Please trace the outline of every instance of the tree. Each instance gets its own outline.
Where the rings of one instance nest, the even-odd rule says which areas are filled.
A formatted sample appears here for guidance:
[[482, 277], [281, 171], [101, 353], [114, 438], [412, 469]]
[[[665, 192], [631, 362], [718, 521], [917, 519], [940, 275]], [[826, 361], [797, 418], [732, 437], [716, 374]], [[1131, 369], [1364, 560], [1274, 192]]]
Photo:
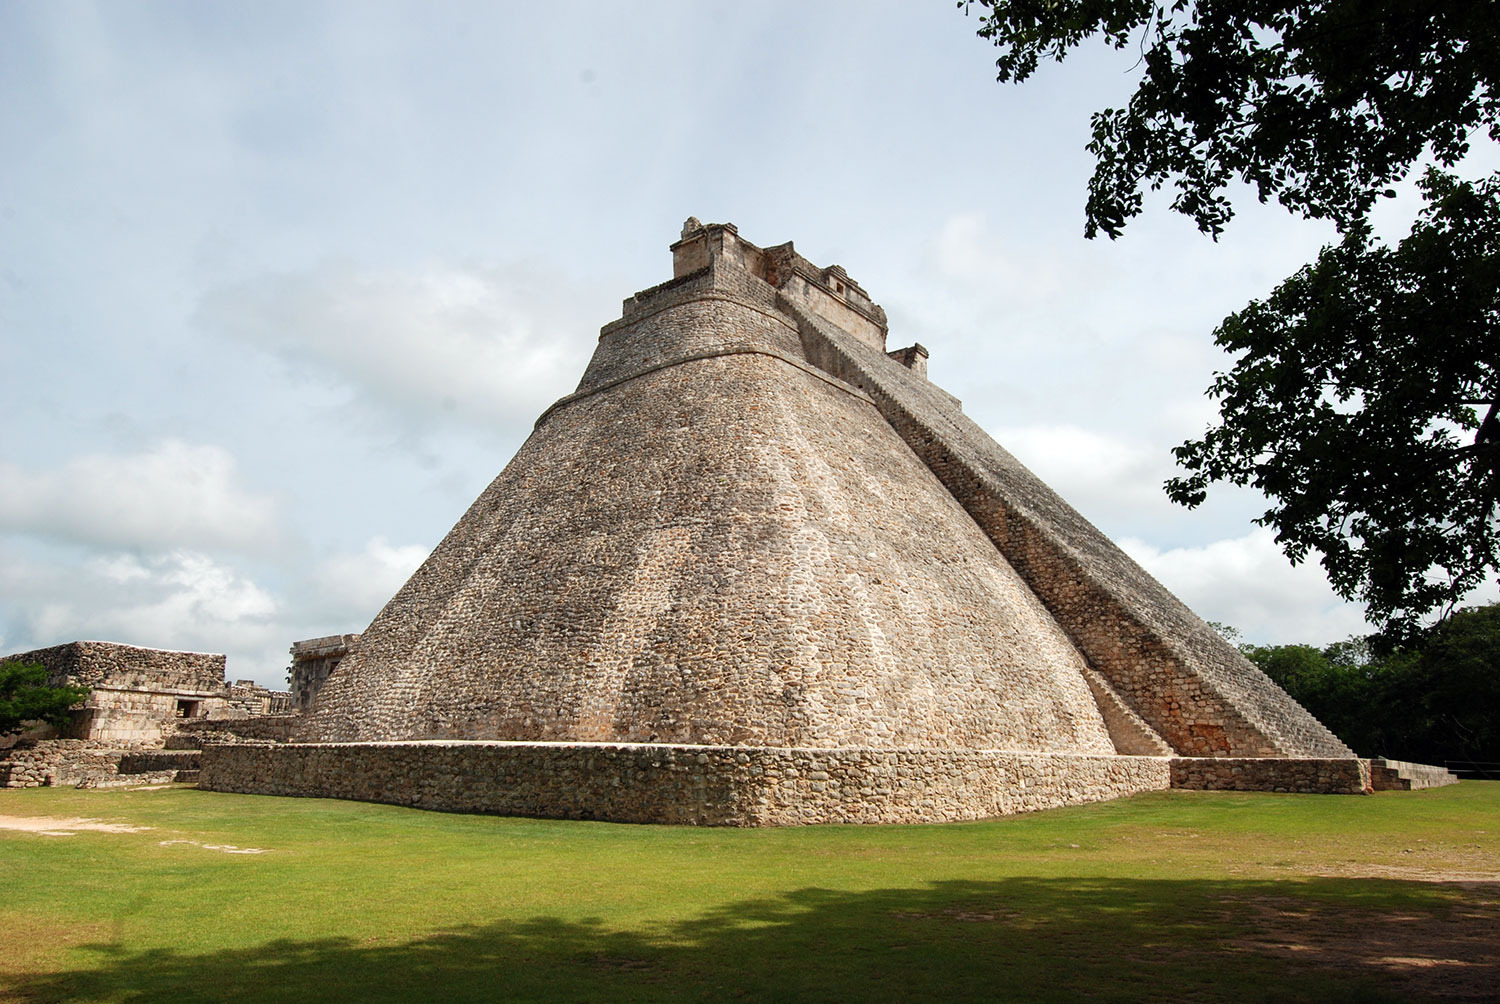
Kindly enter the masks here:
[[1140, 80], [1127, 106], [1094, 114], [1085, 234], [1117, 237], [1144, 206], [1144, 190], [1173, 186], [1173, 207], [1215, 238], [1232, 218], [1231, 187], [1241, 182], [1297, 214], [1334, 221], [1344, 238], [1268, 297], [1227, 318], [1215, 334], [1220, 346], [1242, 354], [1231, 373], [1217, 375], [1209, 394], [1221, 400], [1221, 423], [1174, 451], [1188, 475], [1168, 482], [1168, 495], [1181, 504], [1197, 506], [1215, 481], [1256, 486], [1276, 503], [1261, 518], [1294, 562], [1317, 550], [1335, 588], [1348, 599], [1362, 599], [1391, 642], [1409, 638], [1432, 611], [1446, 613], [1496, 565], [1500, 440], [1500, 175], [1470, 183], [1431, 169], [1420, 186], [1428, 204], [1412, 233], [1394, 250], [1375, 240], [1367, 220], [1372, 206], [1423, 157], [1452, 168], [1479, 142], [1500, 143], [1500, 8], [1467, 0], [1316, 0], [1306, 3], [1187, 0], [961, 0], [962, 9], [984, 8], [978, 34], [996, 43], [999, 80], [1024, 82], [1045, 58], [1059, 60], [1096, 35], [1118, 49], [1140, 46]]
[[1424, 707], [1427, 711], [1431, 748], [1441, 751], [1446, 759], [1500, 762], [1500, 603], [1483, 607], [1467, 608], [1454, 613], [1424, 639], [1417, 657]]
[[23, 731], [25, 723], [40, 721], [59, 727], [69, 724], [69, 710], [88, 695], [89, 689], [71, 686], [48, 686], [48, 673], [42, 665], [12, 662], [0, 662], [0, 737]]
[[1307, 645], [1241, 646], [1247, 657], [1358, 754], [1440, 764], [1447, 760], [1500, 763], [1500, 604], [1459, 610], [1407, 647], [1384, 651], [1366, 638], [1354, 638], [1319, 649]]
[[998, 80], [1022, 82], [1035, 72], [1043, 56], [1061, 62], [1069, 51], [1097, 34], [1116, 49], [1139, 45], [1141, 80], [1127, 107], [1095, 113], [1090, 151], [1098, 158], [1088, 196], [1086, 234], [1118, 237], [1128, 219], [1142, 211], [1142, 188], [1159, 189], [1170, 181], [1178, 192], [1171, 206], [1216, 235], [1234, 214], [1226, 190], [1236, 180], [1252, 185], [1263, 202], [1274, 197], [1293, 212], [1346, 225], [1364, 218], [1377, 198], [1428, 150], [1439, 164], [1451, 167], [1468, 152], [1474, 130], [1485, 127], [1491, 140], [1500, 142], [1500, 36], [1494, 5], [1463, 0], [1317, 0], [1307, 3], [1230, 0], [1175, 0], [1171, 5], [1144, 0], [959, 0], [960, 9], [985, 8], [977, 34], [998, 46]]
[[1432, 170], [1422, 182], [1430, 207], [1396, 249], [1374, 243], [1363, 223], [1272, 293], [1226, 319], [1216, 331], [1216, 343], [1239, 356], [1230, 372], [1217, 375], [1210, 393], [1220, 401], [1221, 424], [1172, 451], [1188, 475], [1167, 481], [1168, 496], [1187, 507], [1202, 503], [1213, 481], [1255, 486], [1275, 503], [1256, 522], [1276, 529], [1278, 542], [1295, 562], [1316, 550], [1335, 590], [1365, 603], [1367, 616], [1395, 640], [1410, 636], [1430, 610], [1447, 614], [1500, 560], [1500, 416], [1500, 178], [1472, 185]]

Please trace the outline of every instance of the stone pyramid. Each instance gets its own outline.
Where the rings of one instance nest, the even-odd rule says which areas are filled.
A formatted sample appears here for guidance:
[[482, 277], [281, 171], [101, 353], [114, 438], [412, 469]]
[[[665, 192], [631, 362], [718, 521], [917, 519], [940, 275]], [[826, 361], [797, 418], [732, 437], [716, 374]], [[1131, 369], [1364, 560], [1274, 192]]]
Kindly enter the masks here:
[[1230, 761], [1285, 761], [1253, 785], [1353, 791], [1363, 784], [1351, 751], [964, 415], [959, 402], [926, 380], [923, 346], [888, 351], [886, 315], [838, 265], [819, 269], [786, 244], [762, 249], [739, 237], [734, 225], [688, 223], [673, 247], [674, 279], [625, 300], [621, 319], [606, 326], [577, 390], [545, 411], [528, 441], [364, 633], [325, 685], [297, 746], [222, 770], [218, 786], [551, 815], [741, 823], [857, 819], [968, 818], [1168, 786], [1173, 775], [1219, 778]]

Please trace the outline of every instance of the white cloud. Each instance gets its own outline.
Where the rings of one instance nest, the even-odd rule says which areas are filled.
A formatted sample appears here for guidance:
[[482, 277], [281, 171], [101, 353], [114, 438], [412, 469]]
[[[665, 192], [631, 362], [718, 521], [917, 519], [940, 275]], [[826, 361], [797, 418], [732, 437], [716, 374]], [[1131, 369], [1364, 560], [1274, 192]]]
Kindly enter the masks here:
[[160, 648], [226, 653], [230, 679], [253, 678], [265, 685], [283, 688], [288, 648], [295, 640], [363, 628], [427, 556], [426, 548], [391, 544], [381, 537], [371, 538], [359, 552], [336, 554], [316, 564], [258, 568], [246, 558], [219, 559], [185, 548], [147, 555], [102, 550], [80, 556], [76, 549], [18, 536], [0, 536], [0, 655], [87, 638]]
[[981, 288], [989, 295], [1002, 294], [1008, 299], [1023, 298], [1028, 301], [1045, 300], [1064, 292], [1066, 273], [1060, 261], [1047, 255], [1039, 255], [1035, 246], [1023, 240], [1009, 245], [990, 232], [984, 214], [971, 212], [954, 215], [944, 221], [934, 241], [933, 252], [938, 273], [948, 280]]
[[1243, 537], [1221, 540], [1202, 546], [1161, 550], [1134, 539], [1121, 540], [1121, 547], [1200, 616], [1234, 626], [1250, 642], [1279, 644], [1300, 643], [1322, 645], [1370, 630], [1358, 606], [1338, 598], [1318, 565], [1306, 562], [1294, 567], [1276, 545], [1272, 531], [1258, 527]]
[[248, 493], [238, 482], [236, 459], [221, 447], [167, 440], [148, 452], [124, 455], [87, 454], [52, 470], [30, 471], [0, 461], [0, 529], [117, 549], [228, 548], [255, 550], [277, 547], [285, 539], [272, 499]]
[[0, 585], [0, 651], [17, 651], [82, 639], [105, 640], [158, 648], [227, 653], [230, 675], [279, 682], [289, 639], [281, 622], [285, 612], [270, 591], [237, 567], [195, 551], [179, 550], [147, 558], [121, 554], [102, 554], [71, 565], [54, 554], [44, 554], [42, 560], [24, 557], [18, 551], [6, 553]]
[[[195, 552], [179, 551], [148, 561], [131, 558], [102, 560], [97, 567], [101, 578], [120, 580], [117, 573], [122, 566], [129, 567], [130, 598], [138, 600], [99, 618], [103, 623], [111, 625], [115, 632], [127, 630], [145, 637], [219, 637], [224, 627], [265, 624], [278, 607], [269, 593], [235, 569]], [[207, 625], [219, 625], [210, 632], [203, 631]]]
[[1074, 507], [1091, 519], [1141, 517], [1171, 518], [1174, 508], [1160, 487], [1171, 472], [1171, 462], [1142, 441], [1130, 437], [1110, 435], [1072, 425], [1041, 425], [998, 429], [993, 437]]
[[374, 537], [361, 552], [335, 555], [321, 563], [312, 575], [313, 583], [318, 592], [319, 609], [326, 611], [330, 621], [366, 624], [391, 598], [427, 557], [428, 551], [418, 545], [393, 546], [383, 537]]
[[367, 402], [396, 409], [407, 417], [429, 418], [447, 412], [481, 423], [532, 421], [549, 403], [573, 389], [591, 350], [600, 315], [575, 291], [521, 270], [436, 267], [411, 271], [380, 271], [327, 267], [309, 273], [269, 276], [212, 292], [203, 299], [198, 318], [211, 328], [279, 355], [298, 375], [345, 385]]

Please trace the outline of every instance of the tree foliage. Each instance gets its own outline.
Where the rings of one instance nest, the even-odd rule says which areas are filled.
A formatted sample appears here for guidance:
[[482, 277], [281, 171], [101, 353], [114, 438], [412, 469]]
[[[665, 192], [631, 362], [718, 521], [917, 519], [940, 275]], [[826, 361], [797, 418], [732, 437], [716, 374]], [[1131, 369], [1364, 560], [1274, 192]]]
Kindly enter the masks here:
[[1363, 599], [1369, 618], [1398, 636], [1408, 635], [1428, 611], [1450, 609], [1483, 580], [1500, 556], [1500, 416], [1500, 181], [1469, 184], [1432, 170], [1423, 182], [1430, 208], [1396, 249], [1374, 243], [1363, 223], [1270, 295], [1227, 318], [1216, 332], [1216, 343], [1238, 356], [1232, 371], [1218, 375], [1209, 393], [1220, 400], [1221, 424], [1173, 450], [1180, 465], [1191, 473], [1167, 482], [1168, 495], [1181, 504], [1195, 507], [1217, 480], [1255, 487], [1275, 502], [1257, 522], [1276, 528], [1278, 541], [1295, 561], [1316, 550], [1333, 586], [1343, 595]]
[[60, 727], [69, 723], [69, 710], [89, 694], [87, 688], [48, 685], [48, 673], [41, 665], [12, 662], [0, 662], [0, 737], [21, 731], [26, 723], [38, 721]]
[[1205, 0], [959, 0], [961, 9], [983, 8], [978, 34], [998, 46], [998, 80], [1021, 82], [1033, 75], [1042, 59], [1062, 61], [1070, 51], [1097, 35], [1117, 49], [1140, 47], [1140, 84], [1126, 107], [1095, 113], [1090, 151], [1098, 158], [1088, 195], [1086, 233], [1118, 237], [1127, 221], [1142, 210], [1143, 190], [1174, 186], [1173, 207], [1216, 235], [1234, 214], [1226, 190], [1236, 180], [1254, 186], [1262, 202], [1274, 197], [1293, 212], [1346, 225], [1364, 218], [1374, 201], [1428, 151], [1440, 165], [1452, 166], [1467, 152], [1476, 129], [1500, 141], [1500, 37], [1493, 5], [1472, 0], [1322, 0], [1306, 3]]
[[1430, 168], [1419, 186], [1428, 204], [1409, 236], [1393, 249], [1373, 237], [1367, 216], [1377, 200], [1424, 158], [1451, 168], [1478, 142], [1500, 142], [1500, 6], [1468, 0], [1315, 0], [1303, 3], [1208, 0], [961, 0], [961, 9], [983, 9], [979, 33], [999, 47], [998, 79], [1018, 82], [1096, 36], [1118, 49], [1139, 46], [1139, 82], [1126, 107], [1095, 113], [1090, 151], [1097, 157], [1086, 204], [1086, 234], [1117, 236], [1142, 207], [1145, 190], [1173, 187], [1173, 208], [1216, 237], [1233, 216], [1230, 193], [1240, 182], [1302, 216], [1333, 220], [1344, 237], [1267, 297], [1228, 317], [1216, 332], [1217, 343], [1239, 357], [1209, 390], [1221, 403], [1221, 423], [1173, 451], [1188, 475], [1168, 481], [1168, 494], [1180, 504], [1197, 505], [1216, 481], [1254, 486], [1274, 503], [1261, 518], [1295, 562], [1316, 550], [1337, 591], [1366, 604], [1368, 616], [1395, 640], [1410, 639], [1428, 614], [1449, 611], [1497, 564], [1497, 489], [1500, 477], [1500, 174], [1472, 183]]
[[1424, 637], [1405, 647], [1386, 651], [1366, 638], [1354, 638], [1319, 649], [1308, 645], [1242, 646], [1246, 656], [1360, 755], [1441, 764], [1446, 760], [1500, 763], [1500, 604], [1459, 610]]

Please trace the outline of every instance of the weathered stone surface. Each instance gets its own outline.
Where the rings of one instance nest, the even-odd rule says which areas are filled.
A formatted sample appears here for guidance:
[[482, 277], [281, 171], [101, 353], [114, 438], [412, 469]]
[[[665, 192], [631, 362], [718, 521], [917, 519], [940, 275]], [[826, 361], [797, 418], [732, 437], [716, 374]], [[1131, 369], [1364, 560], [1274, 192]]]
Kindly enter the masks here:
[[1458, 782], [1459, 778], [1445, 767], [1380, 758], [1371, 759], [1371, 780], [1375, 790], [1414, 790], [1444, 786]]
[[1171, 788], [1201, 790], [1267, 791], [1320, 794], [1369, 794], [1372, 790], [1369, 760], [1354, 758], [1235, 758], [1231, 757], [1189, 758], [1180, 757], [1171, 759]]
[[69, 684], [86, 687], [108, 686], [121, 689], [168, 690], [187, 692], [217, 693], [224, 688], [226, 657], [220, 654], [172, 651], [101, 641], [76, 641], [71, 643], [5, 656], [6, 661], [45, 666], [53, 685]]
[[343, 634], [296, 641], [290, 647], [291, 663], [289, 670], [290, 694], [290, 709], [300, 714], [309, 713], [323, 684], [332, 672], [347, 655], [358, 638], [359, 634]]
[[605, 333], [577, 395], [550, 413], [510, 464], [379, 616], [326, 684], [304, 737], [324, 741], [448, 738], [696, 743], [757, 746], [989, 748], [1107, 754], [1116, 750], [1083, 676], [1084, 662], [1047, 611], [970, 519], [861, 395], [789, 354], [801, 352], [795, 326], [772, 310], [773, 291], [763, 283], [758, 303], [739, 293], [746, 277], [721, 268], [704, 277], [733, 276], [726, 288], [680, 284]]
[[[79, 641], [6, 656], [3, 661], [43, 665], [53, 686], [66, 684], [88, 688], [90, 692], [61, 733], [64, 738], [87, 740], [97, 744], [139, 744], [159, 746], [180, 722], [201, 718], [245, 718], [289, 710], [290, 696], [287, 692], [273, 691], [245, 679], [228, 685], [224, 678], [226, 657], [221, 654], [173, 651], [107, 642]], [[38, 732], [36, 738], [52, 738], [59, 733], [49, 727]]]
[[78, 739], [50, 739], [35, 742], [24, 741], [0, 753], [0, 788], [61, 787], [108, 787], [168, 782], [174, 778], [176, 770], [170, 767], [137, 771], [120, 767], [123, 759], [146, 750], [139, 744], [117, 743], [110, 744]]
[[797, 319], [809, 360], [869, 393], [885, 418], [963, 506], [1047, 606], [1094, 669], [1104, 676], [1132, 710], [1180, 754], [1207, 756], [1353, 757], [1353, 752], [1107, 538], [964, 415], [951, 398], [895, 359], [784, 299], [780, 306]]
[[741, 239], [732, 225], [689, 222], [673, 247], [674, 279], [625, 300], [621, 319], [606, 326], [577, 390], [544, 412], [532, 436], [329, 675], [297, 744], [280, 747], [206, 746], [201, 784], [216, 789], [356, 798], [448, 809], [587, 818], [738, 825], [977, 818], [1167, 787], [1269, 787], [1290, 790], [1367, 790], [1368, 774], [1347, 748], [963, 415], [958, 401], [925, 380], [925, 347], [886, 352], [887, 317], [841, 267], [817, 268], [786, 245], [762, 249]]
[[909, 823], [976, 819], [1118, 797], [1169, 786], [1169, 765], [1165, 758], [1100, 755], [1034, 754], [990, 750], [782, 748], [648, 744], [587, 744], [433, 741], [400, 743], [214, 746], [204, 749], [199, 785], [207, 789], [277, 795], [345, 798], [452, 811], [578, 819], [733, 826], [790, 825], [813, 823]]

